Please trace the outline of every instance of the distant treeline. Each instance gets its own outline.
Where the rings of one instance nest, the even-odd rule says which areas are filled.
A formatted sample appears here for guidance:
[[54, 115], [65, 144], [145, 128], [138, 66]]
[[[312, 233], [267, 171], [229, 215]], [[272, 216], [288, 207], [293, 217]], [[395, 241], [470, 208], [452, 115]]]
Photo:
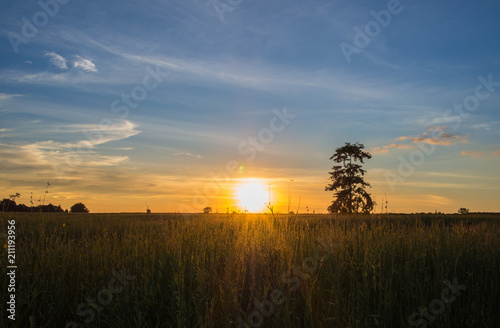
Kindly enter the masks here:
[[3, 199], [0, 203], [0, 211], [5, 212], [62, 212], [68, 212], [68, 210], [63, 210], [60, 205], [56, 206], [50, 203], [48, 205], [28, 206], [24, 204], [16, 204], [16, 202], [10, 199]]

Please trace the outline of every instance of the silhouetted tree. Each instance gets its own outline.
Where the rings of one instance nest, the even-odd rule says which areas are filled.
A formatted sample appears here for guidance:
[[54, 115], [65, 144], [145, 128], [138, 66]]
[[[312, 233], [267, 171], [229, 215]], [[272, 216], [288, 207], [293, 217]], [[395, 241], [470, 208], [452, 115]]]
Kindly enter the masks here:
[[16, 211], [17, 206], [15, 200], [15, 199], [20, 197], [20, 193], [16, 193], [12, 195], [9, 195], [9, 198], [7, 198], [3, 199], [0, 203], [0, 210], [5, 212]]
[[24, 204], [18, 204], [15, 209], [16, 212], [30, 212], [31, 210], [32, 209]]
[[204, 214], [208, 214], [212, 212], [212, 208], [208, 206], [204, 208], [203, 211]]
[[364, 182], [364, 175], [366, 171], [362, 169], [362, 165], [355, 163], [358, 162], [364, 165], [364, 159], [369, 159], [372, 157], [370, 153], [363, 151], [364, 145], [358, 142], [354, 144], [345, 143], [345, 145], [336, 149], [335, 153], [329, 159], [339, 164], [332, 167], [333, 172], [329, 172], [332, 183], [325, 187], [325, 191], [334, 191], [335, 199], [328, 208], [329, 213], [370, 213], [373, 209], [375, 205], [366, 189], [371, 184]]
[[7, 198], [4, 198], [0, 203], [0, 210], [7, 212], [16, 211], [16, 208], [17, 206], [15, 201]]
[[83, 203], [76, 203], [78, 204], [74, 204], [70, 209], [71, 213], [88, 213], [89, 211]]
[[40, 205], [36, 208], [40, 211], [43, 212], [60, 213], [64, 212], [60, 205], [56, 206], [50, 203], [47, 205]]
[[10, 195], [8, 199], [3, 199], [0, 203], [0, 211], [17, 212], [30, 212], [34, 210], [41, 212], [64, 212], [60, 205], [56, 206], [50, 203], [47, 205], [39, 205], [36, 207], [29, 207], [24, 204], [16, 204], [15, 199], [21, 195], [17, 193], [13, 195]]
[[458, 211], [458, 213], [463, 214], [467, 214], [469, 213], [469, 209], [465, 208], [460, 208]]

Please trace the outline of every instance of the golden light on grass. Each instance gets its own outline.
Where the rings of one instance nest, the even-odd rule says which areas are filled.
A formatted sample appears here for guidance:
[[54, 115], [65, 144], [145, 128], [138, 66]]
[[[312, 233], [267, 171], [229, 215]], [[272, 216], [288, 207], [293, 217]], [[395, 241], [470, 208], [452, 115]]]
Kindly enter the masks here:
[[238, 205], [244, 210], [248, 210], [248, 212], [262, 212], [266, 210], [266, 205], [269, 201], [269, 194], [268, 189], [266, 184], [261, 181], [257, 179], [251, 179], [249, 180], [243, 180], [237, 185], [236, 190], [236, 196], [238, 201]]

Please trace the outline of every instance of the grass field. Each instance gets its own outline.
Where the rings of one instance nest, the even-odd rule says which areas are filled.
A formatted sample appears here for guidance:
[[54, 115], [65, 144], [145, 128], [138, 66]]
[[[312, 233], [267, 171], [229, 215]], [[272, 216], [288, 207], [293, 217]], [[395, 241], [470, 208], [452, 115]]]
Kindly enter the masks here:
[[[173, 214], [25, 214], [1, 213], [1, 233], [6, 231], [9, 220], [16, 220], [16, 327], [345, 327], [500, 327], [500, 215], [379, 215], [350, 217], [315, 215], [293, 217], [250, 214], [246, 215], [197, 214], [184, 216]], [[2, 301], [0, 307], [6, 325], [7, 247], [1, 248]], [[7, 242], [3, 235], [2, 246]]]

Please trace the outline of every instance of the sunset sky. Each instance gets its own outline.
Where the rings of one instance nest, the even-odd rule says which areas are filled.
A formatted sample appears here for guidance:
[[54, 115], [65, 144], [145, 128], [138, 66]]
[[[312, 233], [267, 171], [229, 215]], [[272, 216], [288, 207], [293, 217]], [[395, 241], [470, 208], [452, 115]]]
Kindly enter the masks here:
[[389, 212], [456, 212], [460, 206], [475, 211], [500, 211], [500, 3], [496, 1], [448, 1], [222, 0], [106, 1], [46, 0], [38, 1], [3, 1], [0, 19], [0, 199], [17, 192], [22, 195], [16, 202], [29, 204], [31, 192], [36, 206], [50, 180], [46, 201], [66, 208], [83, 201], [92, 212], [145, 212], [147, 205], [154, 212], [201, 211], [205, 205], [224, 213], [229, 206], [240, 206], [249, 183], [261, 201], [270, 200], [281, 213], [287, 210], [290, 189], [292, 210], [308, 211], [325, 212], [332, 199], [332, 193], [324, 191], [332, 163], [328, 157], [346, 142], [362, 142], [373, 157], [364, 164], [378, 213], [383, 196], [387, 194]]

